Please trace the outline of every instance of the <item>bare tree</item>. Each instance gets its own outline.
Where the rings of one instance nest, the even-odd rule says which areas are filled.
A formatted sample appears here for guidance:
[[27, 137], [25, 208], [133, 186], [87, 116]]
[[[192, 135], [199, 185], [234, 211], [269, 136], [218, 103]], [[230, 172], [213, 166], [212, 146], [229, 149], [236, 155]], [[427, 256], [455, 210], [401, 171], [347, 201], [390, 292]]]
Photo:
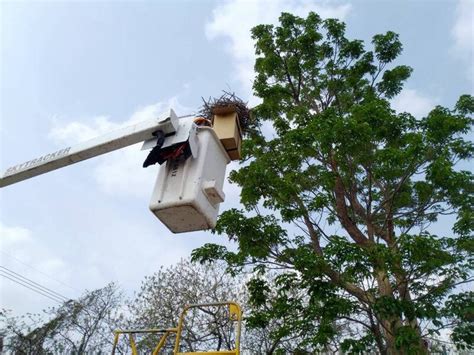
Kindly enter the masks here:
[[20, 317], [11, 317], [7, 311], [0, 312], [2, 324], [1, 332], [5, 339], [4, 349], [15, 354], [54, 354], [58, 353], [79, 354], [94, 352], [101, 352], [109, 348], [113, 342], [112, 333], [122, 319], [119, 311], [122, 300], [122, 295], [115, 284], [111, 283], [103, 288], [85, 293], [79, 300], [70, 300], [59, 306], [51, 308], [45, 312], [48, 321], [44, 321], [44, 316], [36, 314], [30, 314]]
[[[129, 304], [129, 326], [135, 328], [171, 328], [176, 326], [180, 315], [185, 305], [200, 303], [208, 303], [226, 301], [237, 301], [241, 303], [246, 299], [243, 290], [242, 277], [234, 278], [225, 273], [225, 269], [218, 265], [212, 267], [194, 264], [187, 260], [182, 260], [176, 264], [167, 268], [163, 267], [153, 275], [146, 277], [141, 286], [140, 290]], [[190, 351], [195, 351], [201, 348], [232, 349], [234, 345], [234, 324], [231, 320], [226, 310], [215, 307], [208, 309], [198, 309], [188, 312], [184, 326], [181, 343], [183, 347]], [[152, 349], [157, 343], [158, 339], [156, 335], [150, 335], [142, 338], [139, 342], [139, 349]], [[172, 341], [170, 341], [167, 349], [171, 349]]]

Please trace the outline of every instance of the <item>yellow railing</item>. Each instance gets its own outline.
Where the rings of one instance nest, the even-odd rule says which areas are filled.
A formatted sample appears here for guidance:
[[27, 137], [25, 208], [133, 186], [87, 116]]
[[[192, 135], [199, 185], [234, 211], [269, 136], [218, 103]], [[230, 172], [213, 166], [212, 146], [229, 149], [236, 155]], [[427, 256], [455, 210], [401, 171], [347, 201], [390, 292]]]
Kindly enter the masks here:
[[[242, 311], [240, 305], [235, 302], [230, 301], [228, 302], [223, 302], [199, 304], [194, 304], [185, 306], [180, 316], [177, 328], [161, 329], [127, 330], [118, 330], [114, 332], [115, 335], [113, 344], [112, 355], [114, 355], [119, 339], [120, 335], [128, 334], [130, 346], [132, 351], [132, 355], [138, 355], [135, 339], [135, 334], [162, 334], [160, 339], [152, 354], [154, 355], [158, 355], [165, 344], [169, 335], [176, 334], [176, 337], [173, 354], [176, 355], [189, 355], [193, 354], [204, 355], [240, 355], [240, 342], [242, 315]], [[217, 307], [222, 307], [227, 305], [229, 308], [230, 319], [237, 323], [235, 337], [235, 349], [229, 350], [204, 351], [192, 352], [180, 352], [181, 335], [186, 315], [190, 309], [196, 308]]]
[[168, 329], [153, 329], [131, 330], [116, 330], [114, 333], [114, 342], [113, 344], [112, 355], [116, 354], [115, 353], [116, 347], [117, 347], [120, 335], [129, 334], [129, 341], [132, 352], [132, 355], [138, 355], [138, 352], [136, 346], [135, 338], [135, 334], [158, 334], [163, 333], [159, 341], [152, 354], [154, 355], [158, 355], [160, 350], [163, 348], [169, 335], [177, 332], [177, 328], [170, 328]]

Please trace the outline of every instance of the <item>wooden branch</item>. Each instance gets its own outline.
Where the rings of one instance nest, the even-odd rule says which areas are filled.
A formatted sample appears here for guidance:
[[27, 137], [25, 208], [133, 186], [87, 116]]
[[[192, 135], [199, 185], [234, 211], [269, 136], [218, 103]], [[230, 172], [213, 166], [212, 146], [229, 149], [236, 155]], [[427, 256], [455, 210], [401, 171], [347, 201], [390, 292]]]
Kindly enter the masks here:
[[293, 98], [298, 105], [300, 103], [298, 94], [291, 78], [286, 60], [282, 57], [280, 52], [278, 51], [276, 51], [276, 53], [284, 65], [285, 69], [285, 74], [291, 89], [293, 96]]
[[307, 210], [300, 198], [296, 194], [295, 198], [298, 205], [301, 210], [302, 208], [304, 222], [308, 232], [313, 248], [318, 255], [322, 257], [323, 253], [320, 243], [318, 232], [315, 230], [313, 225], [311, 221]]
[[346, 281], [342, 279], [342, 277], [340, 273], [332, 269], [326, 264], [324, 272], [334, 283], [344, 289], [363, 303], [373, 305], [375, 302], [375, 298], [371, 294], [366, 292], [358, 286], [352, 283]]
[[350, 321], [355, 322], [362, 325], [363, 326], [371, 330], [372, 330], [372, 329], [371, 325], [369, 325], [360, 320], [346, 316], [343, 316], [340, 318], [345, 319], [346, 319]]
[[337, 215], [339, 220], [341, 224], [346, 230], [352, 239], [358, 244], [364, 246], [371, 244], [369, 239], [361, 232], [354, 221], [350, 218], [345, 200], [345, 195], [344, 186], [341, 178], [338, 174], [336, 177], [335, 191], [336, 205]]

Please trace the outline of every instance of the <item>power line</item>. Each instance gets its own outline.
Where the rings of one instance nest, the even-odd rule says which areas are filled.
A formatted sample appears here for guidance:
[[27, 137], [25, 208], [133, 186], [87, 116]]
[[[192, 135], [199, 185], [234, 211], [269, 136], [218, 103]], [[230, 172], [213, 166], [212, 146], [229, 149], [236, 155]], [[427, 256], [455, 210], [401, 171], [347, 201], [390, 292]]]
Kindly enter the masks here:
[[55, 278], [54, 278], [38, 269], [28, 264], [14, 256], [1, 250], [0, 249], [0, 253], [1, 253], [15, 260], [19, 263], [31, 269], [56, 282], [73, 290], [77, 292], [81, 293], [81, 291]]
[[[64, 296], [50, 289], [11, 270], [3, 266], [0, 266], [0, 275], [30, 290], [61, 304], [67, 302], [71, 301], [75, 304], [80, 305], [82, 304], [72, 299], [71, 300]], [[95, 310], [91, 308], [91, 313], [100, 318], [101, 316], [100, 312], [96, 312]]]
[[[68, 302], [72, 301], [73, 303], [81, 305], [81, 303], [75, 300], [69, 298], [63, 295], [28, 278], [16, 272], [5, 267], [0, 265], [0, 276], [3, 276], [35, 292], [39, 293], [60, 303]], [[92, 310], [91, 311], [97, 315], [100, 315]]]
[[12, 278], [19, 281], [23, 284], [27, 284], [30, 288], [34, 288], [55, 298], [62, 300], [64, 302], [70, 299], [57, 292], [40, 284], [17, 273], [3, 266], [0, 266], [0, 270], [1, 274], [0, 275], [4, 276], [10, 279]]
[[16, 278], [20, 278], [21, 281], [26, 283], [31, 284], [31, 286], [38, 288], [45, 292], [50, 293], [54, 296], [57, 297], [61, 298], [65, 300], [69, 300], [69, 298], [55, 291], [36, 282], [18, 273], [3, 266], [0, 266], [0, 271], [2, 271], [8, 273], [10, 277], [11, 276]]
[[24, 284], [17, 280], [6, 275], [0, 273], [0, 275], [12, 281], [29, 289], [50, 299], [59, 303], [63, 303], [64, 301], [57, 299], [52, 297], [47, 294], [43, 293], [40, 291], [31, 287], [26, 284]]

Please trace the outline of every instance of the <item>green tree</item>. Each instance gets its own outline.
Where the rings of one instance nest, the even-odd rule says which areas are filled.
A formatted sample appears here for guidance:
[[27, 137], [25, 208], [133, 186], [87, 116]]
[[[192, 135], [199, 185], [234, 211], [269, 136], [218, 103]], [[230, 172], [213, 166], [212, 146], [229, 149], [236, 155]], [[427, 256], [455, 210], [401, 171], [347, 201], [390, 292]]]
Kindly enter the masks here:
[[[346, 39], [344, 23], [334, 19], [323, 20], [313, 12], [305, 19], [283, 12], [279, 26], [259, 25], [252, 30], [257, 55], [254, 91], [263, 101], [254, 111], [255, 125], [244, 140], [243, 151], [245, 161], [238, 170], [231, 173], [230, 180], [240, 186], [243, 210], [232, 209], [221, 214], [216, 231], [236, 242], [237, 251], [219, 245], [207, 244], [193, 252], [193, 258], [202, 262], [225, 260], [230, 271], [237, 272], [249, 266], [261, 272], [269, 268], [281, 269], [278, 277], [271, 283], [262, 278], [253, 279], [249, 284], [253, 326], [263, 327], [280, 321], [281, 326], [272, 332], [272, 337], [302, 333], [307, 335], [301, 346], [323, 349], [339, 333], [341, 321], [351, 321], [352, 329], [340, 344], [342, 351], [361, 352], [376, 348], [382, 354], [427, 352], [424, 338], [446, 327], [454, 327], [452, 339], [461, 347], [472, 347], [474, 336], [472, 313], [473, 293], [460, 293], [456, 286], [471, 281], [473, 262], [473, 174], [458, 167], [474, 153], [473, 145], [466, 137], [473, 123], [474, 99], [468, 95], [461, 96], [453, 109], [437, 106], [424, 118], [415, 118], [409, 112], [397, 113], [390, 107], [390, 99], [398, 94], [412, 71], [409, 66], [392, 64], [402, 51], [402, 45], [397, 34], [390, 32], [373, 36], [371, 49], [366, 49], [363, 41]], [[441, 234], [435, 223], [440, 217], [454, 221], [452, 231]], [[271, 123], [275, 132], [271, 138], [261, 132], [262, 122]]]

